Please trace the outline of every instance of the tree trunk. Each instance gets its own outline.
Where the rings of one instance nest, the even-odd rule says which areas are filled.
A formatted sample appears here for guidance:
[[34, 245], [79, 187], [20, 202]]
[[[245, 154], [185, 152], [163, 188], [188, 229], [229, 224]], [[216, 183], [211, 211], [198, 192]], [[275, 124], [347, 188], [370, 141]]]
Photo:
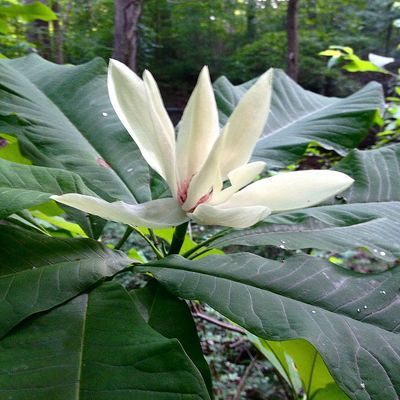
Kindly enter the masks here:
[[[49, 31], [49, 22], [41, 20], [36, 20], [28, 24], [27, 29], [27, 37], [28, 41], [36, 45], [37, 50], [40, 55], [47, 60], [51, 60], [51, 43]], [[29, 4], [34, 2], [34, 0], [24, 0], [23, 4]], [[38, 0], [43, 4], [47, 5], [46, 0]], [[34, 48], [30, 51], [36, 51]]]
[[249, 0], [247, 4], [247, 26], [246, 35], [248, 40], [254, 40], [256, 36], [257, 25], [255, 24], [257, 23], [256, 16], [256, 1], [254, 0]]
[[54, 59], [56, 63], [60, 64], [64, 64], [64, 54], [63, 50], [64, 36], [64, 28], [61, 23], [60, 6], [58, 1], [55, 1], [52, 6], [52, 9], [59, 19], [54, 21], [53, 22], [53, 49]]
[[122, 62], [129, 66], [132, 70], [136, 71], [136, 61], [138, 42], [138, 31], [137, 33], [138, 24], [142, 11], [144, 0], [115, 0], [115, 27], [113, 53], [113, 58]]
[[288, 4], [287, 15], [287, 22], [288, 44], [288, 50], [287, 71], [288, 75], [294, 80], [297, 81], [298, 77], [298, 65], [299, 49], [298, 26], [298, 6], [299, 0], [289, 0]]

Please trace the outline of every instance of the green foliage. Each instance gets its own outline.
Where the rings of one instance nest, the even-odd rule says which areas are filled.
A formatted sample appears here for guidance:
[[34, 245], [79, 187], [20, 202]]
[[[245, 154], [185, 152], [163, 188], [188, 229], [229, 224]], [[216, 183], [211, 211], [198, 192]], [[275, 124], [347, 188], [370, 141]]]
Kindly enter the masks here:
[[138, 200], [143, 201], [149, 199], [148, 182], [148, 170], [136, 146], [122, 126], [113, 110], [108, 97], [105, 80], [106, 68], [104, 62], [99, 59], [78, 67], [56, 65], [45, 61], [34, 54], [24, 58], [0, 61], [0, 74], [3, 84], [0, 91], [3, 101], [0, 113], [3, 117], [0, 122], [0, 131], [17, 136], [23, 154], [37, 165], [65, 169], [79, 174], [90, 189], [101, 196], [106, 196], [110, 199], [124, 199], [134, 203]]
[[[355, 150], [337, 164], [334, 168], [350, 175], [355, 179], [355, 184], [333, 205], [322, 205], [298, 211], [279, 213], [249, 229], [231, 232], [213, 243], [217, 246], [225, 246], [236, 244], [249, 246], [266, 245], [272, 245], [291, 250], [313, 248], [340, 252], [350, 248], [367, 248], [374, 257], [381, 258], [388, 261], [393, 261], [400, 257], [400, 245], [397, 238], [400, 227], [397, 217], [400, 210], [400, 193], [397, 178], [400, 173], [399, 166], [396, 161], [400, 156], [400, 145], [394, 145], [377, 150], [361, 151]], [[379, 235], [383, 230], [385, 235]]]
[[272, 363], [293, 390], [293, 398], [300, 397], [303, 392], [307, 399], [315, 400], [318, 399], [331, 398], [337, 400], [344, 400], [349, 399], [334, 381], [323, 360], [315, 348], [308, 342], [302, 339], [283, 341], [278, 342], [261, 339], [251, 334], [247, 335], [257, 347]]
[[18, 1], [6, 0], [2, 0], [0, 3], [0, 53], [10, 56], [16, 56], [26, 53], [28, 49], [36, 46], [30, 42], [25, 34], [26, 24], [38, 20], [45, 21], [47, 22], [57, 20], [57, 15], [47, 6], [40, 1], [36, 1], [26, 4], [22, 4]]
[[[399, 151], [398, 145], [365, 151], [354, 150], [366, 134], [382, 101], [379, 85], [372, 84], [344, 99], [328, 98], [305, 91], [280, 72], [275, 75], [271, 117], [257, 146], [255, 157], [266, 160], [271, 168], [281, 169], [299, 161], [311, 143], [316, 143], [345, 157], [334, 167], [353, 176], [355, 183], [341, 199], [308, 209], [275, 214], [251, 229], [205, 232], [204, 242], [196, 244], [183, 229], [149, 230], [143, 227], [136, 229], [162, 258], [136, 261], [91, 239], [78, 239], [78, 234], [101, 238], [103, 224], [68, 208], [68, 220], [57, 218], [58, 209], [49, 210], [48, 195], [70, 192], [91, 193], [110, 200], [121, 199], [131, 203], [148, 201], [150, 194], [150, 174], [137, 149], [111, 109], [106, 91], [104, 62], [96, 60], [78, 67], [54, 65], [34, 55], [20, 59], [0, 61], [0, 130], [7, 141], [0, 152], [0, 217], [0, 243], [4, 250], [0, 256], [0, 297], [2, 334], [0, 360], [1, 367], [14, 372], [0, 376], [0, 389], [14, 398], [26, 399], [26, 393], [35, 398], [112, 399], [208, 399], [212, 397], [209, 371], [202, 355], [189, 307], [183, 300], [201, 300], [258, 337], [257, 341], [296, 393], [303, 388], [310, 399], [345, 398], [360, 400], [374, 398], [397, 399], [400, 392], [400, 380], [396, 372], [400, 346], [396, 311], [398, 307], [399, 267], [371, 275], [348, 271], [320, 258], [305, 254], [300, 249], [321, 249], [341, 251], [362, 247], [368, 248], [375, 257], [391, 262], [398, 258], [399, 192], [397, 183]], [[222, 124], [252, 82], [234, 86], [225, 77], [215, 84]], [[210, 247], [226, 247], [233, 244], [272, 246], [283, 253], [282, 261], [246, 253], [225, 254]], [[118, 283], [132, 278], [143, 272], [155, 279], [142, 288], [125, 289]], [[179, 243], [172, 236], [180, 234], [179, 255], [163, 257], [169, 247]], [[153, 179], [153, 190], [160, 196], [163, 192]], [[54, 238], [59, 233], [76, 238]], [[294, 256], [288, 249], [298, 250]]]
[[[118, 283], [105, 283], [88, 294], [84, 294], [44, 315], [38, 315], [23, 324], [18, 331], [14, 331], [3, 340], [1, 347], [0, 365], [12, 370], [14, 374], [4, 374], [0, 379], [0, 386], [16, 399], [24, 399], [27, 393], [37, 399], [53, 398], [66, 399], [126, 399], [131, 398], [172, 400], [180, 397], [187, 399], [210, 399], [200, 375], [177, 340], [166, 338], [146, 324], [128, 293]], [[60, 385], [63, 389], [60, 394]]]
[[[343, 155], [355, 147], [362, 141], [371, 125], [376, 113], [376, 109], [381, 107], [383, 99], [381, 88], [377, 83], [371, 83], [356, 93], [344, 99], [324, 97], [305, 90], [288, 78], [283, 72], [278, 70], [274, 72], [273, 93], [271, 103], [271, 111], [262, 135], [257, 145], [253, 157], [266, 161], [269, 168], [284, 167], [291, 163], [298, 161], [311, 141], [318, 143], [323, 147]], [[225, 77], [221, 77], [214, 84], [217, 102], [220, 110], [220, 120], [223, 125], [244, 94], [254, 81], [250, 81], [237, 86], [232, 85]]]
[[[399, 268], [373, 276], [357, 274], [332, 265], [316, 258], [304, 256], [289, 257], [282, 262], [269, 260], [246, 253], [240, 253], [228, 256], [211, 256], [192, 263], [177, 255], [139, 268], [143, 271], [149, 271], [175, 295], [190, 299], [200, 299], [257, 336], [270, 340], [284, 340], [303, 337], [317, 348], [338, 384], [351, 398], [360, 399], [381, 395], [388, 399], [396, 399], [400, 383], [395, 371], [399, 354], [399, 337], [396, 333], [398, 320], [394, 321], [390, 308], [397, 300]], [[357, 352], [359, 357], [349, 356]]]

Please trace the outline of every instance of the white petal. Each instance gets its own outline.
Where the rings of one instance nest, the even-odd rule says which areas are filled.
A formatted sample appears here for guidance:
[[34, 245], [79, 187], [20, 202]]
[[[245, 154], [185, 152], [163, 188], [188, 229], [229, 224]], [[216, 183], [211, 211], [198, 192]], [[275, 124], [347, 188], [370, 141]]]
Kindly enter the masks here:
[[189, 179], [198, 172], [205, 161], [219, 133], [218, 113], [213, 90], [209, 74], [208, 68], [204, 67], [200, 74], [195, 88], [184, 111], [182, 119], [179, 125], [177, 144], [177, 167], [180, 178], [180, 182]]
[[222, 134], [226, 136], [225, 145], [221, 161], [221, 173], [224, 178], [230, 171], [248, 162], [252, 154], [257, 141], [262, 132], [267, 119], [270, 107], [272, 88], [273, 70], [270, 69], [260, 77], [254, 85], [247, 91], [230, 117], [226, 126]]
[[171, 176], [175, 174], [175, 151], [174, 132], [172, 124], [166, 114], [158, 90], [154, 81], [146, 73], [146, 83], [141, 80], [136, 74], [123, 64], [111, 59], [108, 71], [108, 90], [110, 99], [116, 113], [123, 124], [138, 146], [143, 156], [151, 167], [169, 182], [173, 180]]
[[261, 133], [267, 117], [269, 109], [272, 86], [272, 69], [261, 76], [254, 86], [252, 86], [242, 99], [237, 107], [229, 119], [222, 134], [217, 139], [201, 169], [193, 178], [189, 186], [188, 195], [186, 200], [182, 207], [187, 211], [191, 210], [203, 196], [207, 195], [212, 189], [216, 192], [219, 192], [222, 186], [222, 182], [227, 176], [229, 172], [247, 163], [251, 155], [257, 139]]
[[192, 214], [187, 214], [196, 222], [206, 225], [217, 225], [238, 228], [245, 228], [253, 225], [270, 214], [270, 210], [266, 207], [260, 206], [236, 207], [230, 208], [225, 208], [221, 205], [213, 206], [205, 203], [198, 206]]
[[187, 194], [187, 198], [182, 207], [186, 212], [192, 209], [202, 197], [210, 193], [210, 192], [214, 187], [217, 192], [222, 188], [222, 177], [220, 173], [219, 164], [220, 156], [224, 146], [224, 138], [221, 134], [217, 140], [212, 149], [206, 161], [200, 171], [193, 178], [190, 183]]
[[228, 175], [229, 181], [230, 179], [231, 186], [219, 192], [213, 192], [212, 199], [207, 203], [213, 205], [221, 203], [226, 201], [236, 192], [253, 181], [262, 171], [265, 167], [266, 163], [259, 161], [244, 165], [231, 171]]
[[233, 207], [253, 205], [265, 206], [273, 211], [284, 211], [308, 207], [319, 203], [345, 190], [353, 183], [353, 179], [347, 175], [340, 172], [327, 170], [307, 170], [279, 174], [272, 177], [263, 179], [253, 183], [236, 193], [225, 203], [222, 204], [228, 207]]
[[180, 225], [189, 219], [179, 206], [175, 199], [171, 198], [159, 199], [145, 203], [132, 205], [119, 201], [111, 203], [95, 197], [71, 193], [59, 196], [51, 196], [52, 199], [58, 202], [78, 209], [85, 212], [101, 217], [105, 219], [130, 225], [143, 226], [150, 228], [160, 228]]

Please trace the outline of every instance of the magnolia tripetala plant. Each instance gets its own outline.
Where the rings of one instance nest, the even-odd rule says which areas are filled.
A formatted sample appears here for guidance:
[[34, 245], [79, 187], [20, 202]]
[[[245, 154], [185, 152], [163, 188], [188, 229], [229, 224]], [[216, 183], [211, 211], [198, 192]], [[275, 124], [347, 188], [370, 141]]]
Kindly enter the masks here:
[[217, 107], [207, 66], [203, 68], [177, 128], [177, 135], [165, 108], [156, 83], [150, 72], [145, 71], [142, 79], [120, 62], [111, 59], [108, 75], [108, 89], [111, 102], [119, 118], [139, 148], [145, 160], [168, 184], [172, 197], [155, 200], [140, 204], [128, 204], [121, 201], [110, 203], [99, 198], [72, 193], [51, 197], [56, 201], [106, 219], [131, 225], [157, 228], [181, 225], [190, 219], [198, 223], [241, 228], [246, 228], [265, 218], [272, 212], [303, 208], [314, 205], [348, 188], [354, 180], [340, 172], [325, 170], [312, 170], [283, 173], [263, 179], [256, 180], [266, 165], [263, 161], [249, 162], [256, 143], [262, 132], [270, 107], [273, 73], [272, 68], [263, 74], [244, 96], [232, 114], [224, 127], [220, 130]]

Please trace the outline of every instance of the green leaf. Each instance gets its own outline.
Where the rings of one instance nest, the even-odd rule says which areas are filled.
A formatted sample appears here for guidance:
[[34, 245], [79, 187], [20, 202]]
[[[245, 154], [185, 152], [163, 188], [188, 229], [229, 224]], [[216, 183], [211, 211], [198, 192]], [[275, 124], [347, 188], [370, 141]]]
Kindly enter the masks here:
[[[358, 145], [366, 135], [374, 117], [376, 109], [383, 107], [383, 96], [381, 86], [375, 83], [371, 83], [356, 93], [346, 98], [329, 98], [305, 90], [290, 79], [283, 71], [275, 70], [270, 113], [262, 136], [258, 142], [253, 157], [267, 162], [269, 168], [284, 167], [297, 161], [304, 153], [309, 143], [313, 141], [318, 143], [323, 147], [343, 155]], [[224, 124], [242, 97], [255, 81], [253, 80], [238, 86], [232, 85], [225, 77], [221, 77], [214, 83], [214, 87], [218, 106], [220, 111], [220, 121]]]
[[106, 277], [111, 276], [129, 265], [133, 261], [121, 253], [113, 252], [95, 241], [87, 239], [64, 239], [54, 238], [20, 229], [1, 225], [0, 230], [0, 246], [2, 250], [0, 254], [0, 338], [17, 324], [29, 316], [49, 309], [74, 297]]
[[0, 159], [0, 218], [3, 218], [17, 211], [47, 202], [51, 194], [60, 194], [73, 192], [90, 195], [95, 195], [84, 183], [78, 175], [61, 169], [40, 167], [29, 165], [25, 165], [14, 163]]
[[148, 168], [135, 144], [116, 116], [109, 101], [106, 86], [106, 66], [102, 60], [96, 59], [84, 65], [77, 66], [53, 64], [33, 54], [28, 56], [11, 60], [0, 60], [0, 78], [2, 82], [0, 93], [1, 108], [0, 113], [0, 131], [17, 137], [24, 155], [36, 165], [60, 168], [79, 174], [87, 185], [101, 197], [107, 200], [117, 199], [133, 203], [149, 200], [150, 194]]
[[22, 164], [31, 164], [30, 160], [29, 160], [22, 155], [20, 151], [18, 141], [15, 137], [8, 135], [4, 134], [0, 134], [0, 158]]
[[296, 388], [298, 393], [300, 392], [296, 386], [296, 381], [301, 379], [301, 387], [308, 399], [313, 398], [319, 393], [323, 393], [327, 390], [331, 391], [335, 386], [335, 393], [336, 397], [330, 397], [336, 400], [349, 399], [344, 393], [336, 384], [320, 355], [310, 343], [302, 339], [298, 339], [285, 341], [270, 341], [258, 338], [250, 334], [250, 339], [271, 362], [275, 359], [278, 368], [283, 369], [281, 373], [292, 387]]
[[48, 21], [57, 20], [57, 15], [48, 7], [44, 4], [38, 1], [27, 4], [14, 4], [0, 7], [0, 15], [10, 18], [23, 18], [26, 22], [30, 22], [40, 19], [38, 20]]
[[72, 301], [49, 312], [26, 321], [0, 342], [0, 369], [11, 372], [0, 374], [0, 386], [2, 395], [15, 400], [26, 400], [28, 392], [31, 399], [86, 400], [116, 400], [129, 399], [152, 400], [190, 400], [209, 399], [207, 391], [199, 373], [185, 353], [177, 340], [165, 338], [146, 324], [140, 315], [128, 293], [116, 283], [106, 283], [88, 294], [81, 295]]
[[144, 319], [150, 326], [165, 337], [178, 339], [187, 354], [200, 372], [207, 386], [211, 398], [212, 396], [212, 386], [210, 370], [207, 363], [204, 358], [198, 336], [195, 323], [186, 302], [172, 295], [157, 282], [157, 281], [151, 280], [144, 289], [135, 290], [130, 293], [137, 307], [141, 312]]
[[270, 340], [285, 340], [302, 338], [308, 341], [318, 350], [335, 380], [351, 399], [364, 400], [375, 398], [395, 400], [400, 393], [400, 377], [397, 372], [400, 356], [399, 315], [400, 299], [398, 294], [400, 283], [400, 267], [383, 273], [370, 275], [358, 274], [335, 266], [323, 260], [306, 256], [291, 257], [284, 262], [273, 261], [245, 253], [228, 256], [210, 256], [195, 262], [176, 256], [138, 267], [138, 271], [149, 271], [175, 295], [187, 299], [198, 299], [207, 303], [228, 318], [260, 337]]
[[356, 150], [352, 152], [334, 168], [354, 177], [355, 183], [343, 195], [347, 204], [338, 204], [318, 206], [302, 210], [276, 214], [251, 228], [239, 231], [234, 231], [215, 241], [213, 245], [219, 247], [223, 247], [234, 244], [238, 244], [250, 246], [267, 245], [275, 245], [289, 250], [311, 248], [338, 252], [353, 248], [362, 247], [368, 248], [374, 256], [389, 261], [393, 261], [400, 256], [400, 244], [398, 238], [400, 230], [400, 186], [397, 181], [400, 174], [400, 144], [374, 150], [362, 151]]

